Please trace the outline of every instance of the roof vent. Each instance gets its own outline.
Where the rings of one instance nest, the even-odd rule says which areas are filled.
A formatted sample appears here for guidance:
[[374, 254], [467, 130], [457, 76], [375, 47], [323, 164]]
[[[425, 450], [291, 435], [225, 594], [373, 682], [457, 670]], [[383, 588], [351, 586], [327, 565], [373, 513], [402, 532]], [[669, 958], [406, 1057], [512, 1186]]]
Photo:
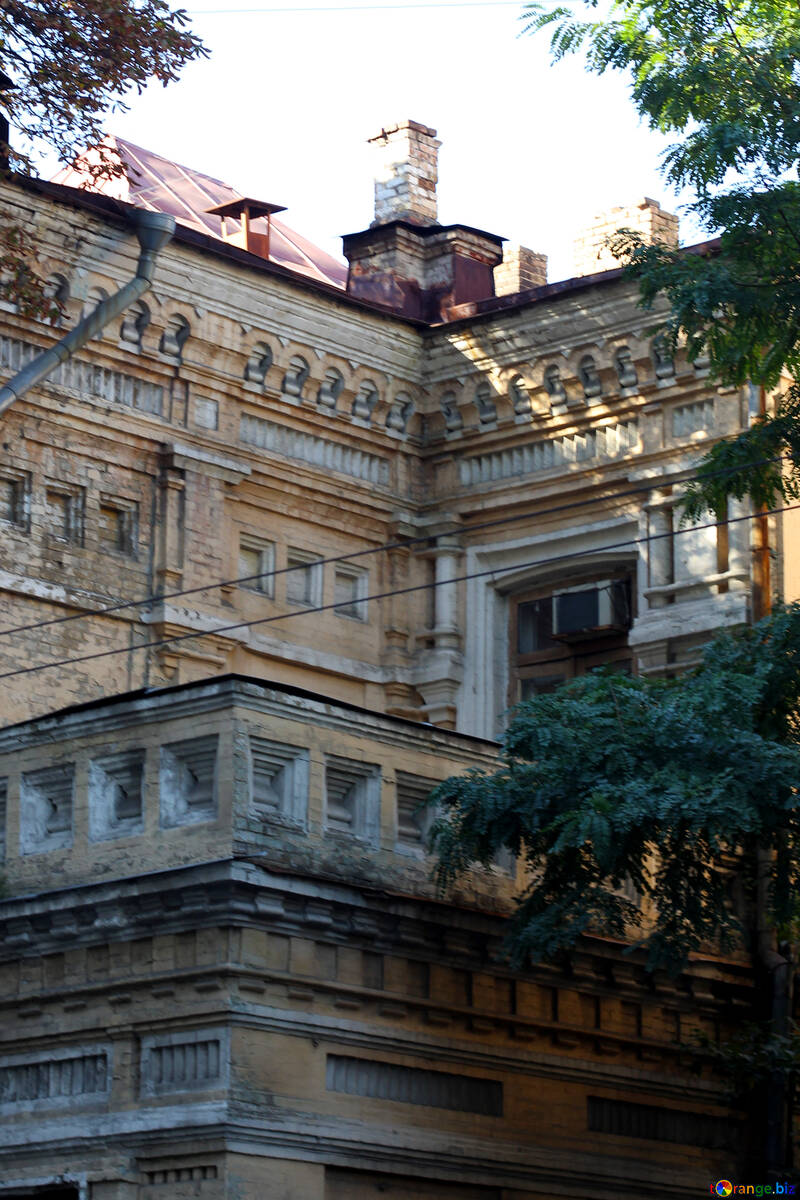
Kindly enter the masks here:
[[[286, 207], [258, 201], [248, 197], [240, 197], [231, 201], [206, 209], [209, 214], [219, 216], [221, 224], [221, 236], [224, 241], [240, 247], [265, 259], [270, 258], [271, 216], [277, 212], [286, 211]], [[252, 227], [252, 222], [262, 217], [266, 217], [266, 233], [255, 232]], [[228, 224], [229, 219], [234, 221], [234, 228], [230, 230]]]

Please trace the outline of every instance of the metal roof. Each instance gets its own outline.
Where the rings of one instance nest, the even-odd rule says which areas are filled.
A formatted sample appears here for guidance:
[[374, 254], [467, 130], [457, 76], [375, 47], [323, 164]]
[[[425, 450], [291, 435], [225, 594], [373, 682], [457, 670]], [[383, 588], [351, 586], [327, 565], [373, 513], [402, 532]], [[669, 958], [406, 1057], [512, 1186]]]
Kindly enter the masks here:
[[[105, 194], [147, 209], [171, 214], [182, 224], [223, 241], [220, 217], [209, 212], [211, 208], [232, 205], [244, 199], [232, 186], [192, 169], [185, 167], [118, 137], [108, 136], [103, 143], [105, 155], [117, 159], [122, 168], [122, 174], [113, 178], [97, 178], [96, 169], [102, 154], [95, 149], [85, 152], [72, 167], [64, 169], [53, 177], [53, 182]], [[273, 217], [269, 217], [269, 258], [280, 265], [306, 276], [342, 289], [346, 286], [347, 266]], [[251, 222], [253, 233], [267, 235], [267, 217], [257, 217]], [[263, 203], [263, 210], [280, 211], [280, 206]], [[239, 222], [233, 220], [233, 229], [238, 230]]]

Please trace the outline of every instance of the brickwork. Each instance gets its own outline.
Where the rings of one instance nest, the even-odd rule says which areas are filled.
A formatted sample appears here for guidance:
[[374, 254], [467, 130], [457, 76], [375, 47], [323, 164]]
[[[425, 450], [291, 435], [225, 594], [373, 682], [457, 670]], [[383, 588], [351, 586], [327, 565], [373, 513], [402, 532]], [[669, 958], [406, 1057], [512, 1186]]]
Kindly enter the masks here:
[[663, 210], [657, 201], [644, 197], [638, 204], [616, 207], [595, 217], [592, 223], [575, 240], [573, 250], [574, 272], [577, 277], [616, 268], [621, 265], [610, 249], [608, 242], [620, 229], [629, 229], [639, 235], [646, 245], [660, 243], [670, 248], [678, 246], [679, 224], [678, 217]]
[[[708, 1071], [689, 1077], [678, 1047], [695, 1030], [723, 1034], [749, 1010], [752, 981], [743, 957], [698, 958], [680, 981], [646, 977], [639, 961], [608, 941], [588, 938], [567, 969], [510, 970], [500, 954], [503, 927], [525, 864], [508, 862], [472, 872], [445, 900], [436, 890], [416, 802], [438, 779], [495, 761], [493, 739], [520, 693], [514, 615], [526, 597], [584, 581], [610, 590], [629, 579], [631, 602], [625, 646], [635, 670], [665, 674], [689, 666], [712, 630], [748, 619], [751, 586], [749, 522], [730, 524], [726, 541], [711, 530], [679, 530], [672, 507], [700, 452], [748, 423], [748, 394], [709, 386], [706, 367], [653, 342], [632, 286], [622, 277], [545, 286], [543, 257], [520, 248], [499, 265], [501, 239], [462, 226], [435, 227], [435, 132], [410, 121], [375, 140], [387, 163], [376, 227], [353, 237], [349, 296], [180, 231], [160, 256], [146, 308], [121, 320], [5, 414], [0, 465], [0, 585], [5, 601], [0, 657], [4, 688], [0, 729], [0, 811], [7, 896], [0, 901], [0, 1192], [74, 1183], [79, 1200], [341, 1200], [379, 1194], [434, 1200], [609, 1200], [627, 1192], [672, 1200], [729, 1173], [746, 1141]], [[100, 287], [109, 293], [133, 275], [136, 249], [122, 210], [92, 206], [66, 189], [1, 182], [2, 204], [37, 236], [42, 269], [64, 278], [70, 325]], [[3, 380], [62, 331], [23, 317], [0, 306], [0, 370]], [[675, 219], [648, 200], [609, 221], [675, 240]], [[791, 600], [793, 527], [776, 529], [776, 574]], [[608, 221], [582, 247], [593, 272]], [[114, 654], [32, 673], [30, 667], [114, 650]]]
[[441, 144], [436, 138], [436, 130], [414, 121], [406, 121], [383, 128], [371, 141], [378, 164], [375, 175], [375, 217], [373, 225], [400, 219], [424, 225], [435, 224], [437, 220], [438, 151]]
[[527, 290], [545, 285], [547, 281], [547, 256], [533, 251], [526, 247], [517, 245], [504, 246], [502, 263], [494, 269], [495, 294], [499, 296], [513, 295]]

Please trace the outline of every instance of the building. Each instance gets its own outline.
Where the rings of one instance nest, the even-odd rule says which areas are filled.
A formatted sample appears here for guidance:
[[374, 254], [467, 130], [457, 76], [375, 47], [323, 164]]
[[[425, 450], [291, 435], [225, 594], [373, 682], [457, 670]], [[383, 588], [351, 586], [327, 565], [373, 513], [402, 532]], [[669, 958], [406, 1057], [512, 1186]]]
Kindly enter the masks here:
[[[41, 267], [67, 308], [63, 330], [2, 309], [0, 364], [6, 378], [134, 275], [136, 211], [170, 209], [180, 222], [140, 300], [4, 412], [0, 483], [5, 614], [0, 636], [6, 897], [0, 904], [3, 1029], [0, 1051], [0, 1198], [143, 1200], [189, 1196], [284, 1200], [357, 1200], [378, 1194], [427, 1200], [542, 1200], [546, 1197], [683, 1196], [730, 1171], [747, 1138], [710, 1079], [689, 1077], [679, 1046], [692, 1029], [725, 1030], [746, 1011], [753, 982], [746, 959], [708, 954], [679, 980], [649, 979], [621, 947], [597, 937], [563, 971], [536, 965], [514, 976], [497, 956], [518, 870], [510, 861], [473, 874], [445, 903], [432, 884], [417, 801], [446, 775], [490, 762], [508, 705], [606, 661], [657, 674], [685, 668], [717, 626], [747, 620], [767, 590], [794, 598], [791, 515], [756, 521], [741, 507], [726, 525], [678, 529], [672, 509], [701, 452], [747, 424], [758, 397], [709, 387], [704, 371], [652, 339], [632, 286], [601, 259], [607, 217], [579, 241], [577, 277], [548, 285], [544, 257], [484, 231], [436, 222], [436, 131], [409, 121], [376, 136], [376, 221], [344, 239], [348, 272], [272, 217], [282, 209], [117, 141], [124, 174], [109, 195], [80, 189], [80, 170], [55, 183], [20, 179], [2, 185], [4, 208], [37, 232]], [[648, 199], [624, 212], [645, 234], [676, 240], [676, 220]]]

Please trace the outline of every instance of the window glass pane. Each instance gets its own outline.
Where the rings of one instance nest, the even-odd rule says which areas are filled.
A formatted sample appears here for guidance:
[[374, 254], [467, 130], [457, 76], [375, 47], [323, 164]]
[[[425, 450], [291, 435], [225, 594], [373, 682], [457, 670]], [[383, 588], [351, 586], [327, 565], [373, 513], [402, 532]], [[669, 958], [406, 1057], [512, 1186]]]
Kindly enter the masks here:
[[21, 487], [18, 481], [3, 479], [0, 483], [0, 519], [13, 523], [20, 522], [21, 508], [20, 499]]
[[531, 602], [520, 604], [518, 608], [518, 654], [528, 654], [551, 648], [557, 644], [552, 637], [552, 597], [546, 597]]
[[552, 693], [565, 682], [565, 675], [553, 675], [530, 678], [524, 678], [520, 680], [520, 700], [528, 700], [540, 695]]

